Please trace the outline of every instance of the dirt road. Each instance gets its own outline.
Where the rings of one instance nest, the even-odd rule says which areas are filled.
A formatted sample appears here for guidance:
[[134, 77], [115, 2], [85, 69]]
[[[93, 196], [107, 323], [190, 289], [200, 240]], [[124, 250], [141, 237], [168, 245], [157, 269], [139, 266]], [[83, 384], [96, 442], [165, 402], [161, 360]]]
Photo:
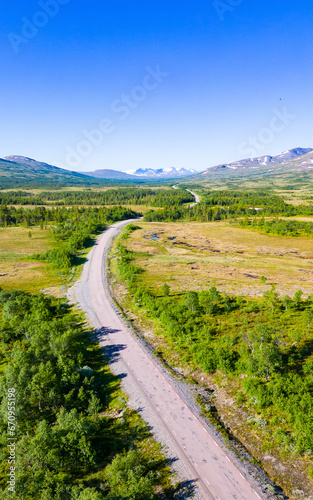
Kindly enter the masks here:
[[[200, 197], [196, 194], [190, 190], [188, 189], [185, 190], [190, 193], [194, 196], [195, 200], [195, 203], [190, 204], [189, 207], [193, 207], [200, 203], [201, 201]], [[175, 189], [180, 189], [179, 186], [180, 185], [173, 185], [172, 188]]]
[[257, 500], [261, 498], [224, 452], [204, 424], [192, 412], [175, 388], [175, 382], [162, 367], [131, 333], [112, 304], [106, 291], [104, 261], [113, 237], [126, 222], [112, 225], [98, 240], [88, 257], [81, 280], [70, 292], [70, 298], [76, 300], [89, 316], [95, 328], [101, 329], [100, 343], [110, 353], [112, 370], [121, 377], [124, 389], [141, 409], [142, 416], [150, 425], [158, 440], [167, 445], [173, 457], [177, 457], [185, 478], [197, 482], [198, 498], [228, 500]]
[[191, 204], [190, 203], [190, 207], [193, 207], [200, 203], [201, 201], [200, 197], [195, 193], [190, 190], [186, 189], [188, 190], [185, 190], [192, 194], [195, 198], [195, 203]]

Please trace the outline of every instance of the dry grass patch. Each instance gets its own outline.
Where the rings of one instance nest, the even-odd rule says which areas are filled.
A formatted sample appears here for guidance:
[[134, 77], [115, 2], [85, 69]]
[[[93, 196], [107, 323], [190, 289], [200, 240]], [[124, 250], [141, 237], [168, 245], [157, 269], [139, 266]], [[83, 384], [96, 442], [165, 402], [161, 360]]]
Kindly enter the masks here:
[[[151, 207], [142, 205], [134, 205], [129, 204], [125, 205], [121, 205], [126, 208], [134, 211], [138, 213], [139, 212], [144, 214], [153, 209], [155, 210], [155, 207]], [[107, 208], [113, 208], [119, 205], [120, 204], [116, 204], [112, 205], [103, 205]]]
[[[1, 256], [4, 254], [13, 252], [22, 256], [28, 256], [36, 253], [43, 252], [51, 248], [52, 248], [54, 241], [51, 236], [51, 233], [49, 229], [41, 229], [37, 227], [27, 228], [21, 227], [0, 228], [0, 250]], [[31, 233], [31, 237], [29, 237], [29, 233]]]
[[[0, 228], [0, 286], [4, 289], [19, 289], [28, 292], [35, 292], [48, 287], [61, 285], [61, 278], [57, 276], [43, 263], [27, 261], [30, 255], [37, 253], [43, 253], [57, 245], [53, 239], [50, 230], [46, 230], [35, 227], [30, 228], [18, 227]], [[31, 232], [31, 237], [28, 236]]]
[[[313, 275], [313, 241], [305, 238], [290, 238], [260, 234], [253, 230], [231, 226], [226, 222], [215, 223], [140, 223], [141, 230], [134, 232], [126, 242], [127, 248], [140, 253], [136, 257], [136, 263], [147, 271], [145, 281], [154, 286], [160, 286], [166, 281], [174, 291], [202, 290], [214, 285], [222, 291], [232, 294], [239, 294], [252, 297], [260, 296], [268, 289], [270, 284], [275, 284], [279, 293], [292, 295], [300, 288], [306, 295], [310, 294]], [[268, 280], [266, 285], [261, 285], [260, 276], [265, 276]]]

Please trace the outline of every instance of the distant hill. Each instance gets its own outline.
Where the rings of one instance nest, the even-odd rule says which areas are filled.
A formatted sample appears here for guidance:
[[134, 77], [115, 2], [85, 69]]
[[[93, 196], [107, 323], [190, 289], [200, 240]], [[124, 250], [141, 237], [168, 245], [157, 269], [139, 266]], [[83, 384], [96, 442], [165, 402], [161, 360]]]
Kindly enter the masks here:
[[0, 159], [0, 189], [29, 188], [55, 188], [75, 186], [97, 187], [119, 185], [126, 185], [134, 183], [168, 182], [178, 178], [182, 181], [188, 180], [198, 182], [207, 181], [213, 178], [222, 179], [248, 177], [263, 177], [276, 175], [285, 177], [287, 173], [296, 176], [301, 174], [313, 176], [313, 148], [295, 148], [274, 156], [265, 156], [245, 159], [227, 164], [222, 164], [207, 169], [199, 174], [196, 170], [184, 169], [138, 169], [134, 171], [125, 172], [106, 169], [80, 173], [71, 171], [21, 156], [10, 156]]
[[287, 161], [298, 159], [303, 156], [313, 152], [313, 148], [295, 148], [284, 152], [274, 157], [270, 156], [263, 156], [254, 158], [250, 158], [237, 161], [227, 164], [223, 164], [212, 167], [205, 170], [202, 174], [203, 175], [209, 174], [215, 171], [227, 169], [231, 170], [258, 169], [264, 167], [271, 166], [279, 164], [289, 162]]
[[295, 148], [284, 152], [276, 156], [265, 156], [253, 158], [249, 158], [237, 161], [227, 164], [222, 164], [208, 168], [204, 171], [187, 179], [193, 182], [207, 182], [211, 179], [230, 179], [252, 178], [261, 180], [271, 176], [277, 176], [287, 181], [287, 177], [296, 179], [298, 177], [308, 176], [313, 178], [313, 148]]
[[92, 178], [82, 174], [70, 171], [29, 158], [21, 156], [8, 156], [0, 160], [0, 189], [19, 188], [30, 188], [47, 187], [52, 188], [56, 187], [77, 186], [99, 186], [108, 185], [108, 181]]
[[75, 186], [100, 186], [134, 183], [144, 183], [175, 178], [190, 175], [197, 172], [183, 169], [177, 170], [175, 168], [171, 169], [139, 169], [132, 173], [105, 169], [92, 172], [86, 172], [78, 173], [61, 168], [23, 156], [8, 156], [0, 160], [0, 189], [21, 188], [53, 188]]
[[128, 180], [135, 180], [138, 178], [136, 177], [128, 174], [124, 172], [114, 170], [106, 169], [101, 169], [91, 172], [82, 172], [84, 175], [90, 177], [99, 179]]
[[111, 170], [97, 170], [93, 172], [84, 172], [85, 175], [91, 176], [96, 178], [111, 179], [119, 179], [132, 180], [145, 179], [150, 180], [175, 179], [181, 177], [185, 177], [193, 175], [199, 172], [195, 170], [186, 169], [182, 168], [177, 170], [174, 167], [169, 169], [153, 169], [149, 168], [143, 169], [142, 168], [132, 171], [127, 171], [123, 172]]

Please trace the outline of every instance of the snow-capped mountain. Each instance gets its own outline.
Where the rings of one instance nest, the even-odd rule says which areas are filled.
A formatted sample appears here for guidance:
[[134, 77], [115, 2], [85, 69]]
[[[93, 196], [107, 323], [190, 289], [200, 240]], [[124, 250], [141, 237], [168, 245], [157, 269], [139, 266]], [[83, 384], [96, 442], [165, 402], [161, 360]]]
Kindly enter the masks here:
[[305, 155], [312, 152], [313, 150], [312, 148], [294, 148], [272, 157], [268, 155], [259, 157], [245, 159], [237, 161], [227, 164], [218, 165], [214, 167], [210, 167], [202, 173], [205, 174], [210, 173], [212, 170], [229, 169], [235, 170], [240, 169], [245, 169], [258, 168], [271, 165], [275, 165], [289, 161]]
[[149, 168], [144, 169], [140, 168], [136, 170], [130, 171], [125, 171], [127, 174], [138, 177], [147, 178], [171, 178], [184, 177], [192, 175], [199, 173], [195, 170], [182, 168], [177, 170], [177, 169], [173, 167], [168, 169], [163, 169], [161, 168], [156, 170]]

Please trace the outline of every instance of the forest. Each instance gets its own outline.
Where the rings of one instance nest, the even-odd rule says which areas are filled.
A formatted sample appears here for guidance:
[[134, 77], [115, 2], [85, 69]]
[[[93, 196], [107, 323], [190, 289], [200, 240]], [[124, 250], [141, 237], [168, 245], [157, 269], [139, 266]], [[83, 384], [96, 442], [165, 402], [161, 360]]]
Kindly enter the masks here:
[[[170, 498], [173, 491], [169, 481], [169, 471], [165, 460], [160, 453], [160, 447], [152, 441], [148, 429], [135, 412], [127, 408], [125, 399], [119, 387], [119, 380], [109, 372], [102, 352], [96, 342], [97, 337], [87, 330], [79, 316], [73, 312], [66, 302], [39, 294], [29, 295], [20, 291], [0, 291], [0, 344], [1, 348], [0, 411], [1, 446], [0, 459], [0, 477], [1, 499], [7, 500], [12, 498], [30, 500], [108, 500], [127, 499], [150, 500], [157, 498], [156, 487]], [[11, 466], [14, 471], [15, 493], [10, 492], [7, 479]], [[7, 436], [14, 436], [13, 447]]]
[[286, 203], [281, 196], [277, 196], [269, 190], [238, 191], [224, 190], [211, 191], [202, 189], [198, 191], [202, 202], [192, 207], [180, 207], [176, 208], [168, 206], [161, 210], [151, 210], [145, 214], [144, 221], [149, 222], [173, 222], [178, 221], [195, 222], [206, 222], [230, 219], [236, 219], [237, 217], [254, 216], [265, 216], [280, 215], [286, 217], [301, 215], [302, 216], [308, 216], [313, 215], [313, 205], [291, 205]]
[[313, 237], [313, 222], [308, 222], [296, 220], [283, 220], [278, 218], [270, 220], [266, 220], [262, 217], [261, 219], [251, 219], [247, 216], [243, 219], [239, 220], [237, 224], [241, 227], [258, 230], [268, 234], [292, 237], [308, 236]]
[[128, 227], [118, 245], [118, 274], [126, 284], [134, 306], [140, 310], [161, 329], [170, 349], [177, 353], [183, 362], [212, 374], [220, 373], [239, 384], [236, 402], [254, 408], [259, 417], [251, 420], [246, 424], [269, 430], [263, 444], [268, 453], [274, 446], [284, 454], [313, 458], [313, 357], [312, 353], [313, 333], [313, 296], [304, 299], [300, 290], [292, 296], [279, 297], [273, 284], [259, 300], [223, 294], [214, 286], [200, 292], [173, 293], [165, 282], [161, 288], [153, 289], [145, 285], [144, 271], [133, 263], [134, 257], [141, 255], [128, 250], [122, 243], [138, 227], [133, 225]]
[[98, 226], [100, 230], [104, 223], [112, 223], [121, 220], [141, 215], [127, 208], [118, 206], [110, 208], [102, 207], [71, 207], [67, 208], [63, 207], [48, 208], [40, 206], [30, 208], [6, 206], [0, 207], [0, 227], [6, 227], [22, 225], [29, 227], [37, 225], [46, 227], [48, 223], [64, 223], [70, 220], [75, 221], [78, 228], [81, 221], [85, 224], [85, 222], [94, 227]]
[[65, 191], [61, 190], [49, 191], [44, 191], [39, 194], [25, 191], [18, 191], [0, 192], [0, 206], [13, 205], [51, 205], [55, 206], [90, 205], [94, 205], [98, 206], [105, 205], [145, 205], [154, 207], [175, 206], [194, 201], [194, 197], [186, 190], [158, 189], [157, 190], [140, 188], [121, 188], [117, 189], [109, 189], [105, 191], [95, 191], [88, 189], [77, 191]]

